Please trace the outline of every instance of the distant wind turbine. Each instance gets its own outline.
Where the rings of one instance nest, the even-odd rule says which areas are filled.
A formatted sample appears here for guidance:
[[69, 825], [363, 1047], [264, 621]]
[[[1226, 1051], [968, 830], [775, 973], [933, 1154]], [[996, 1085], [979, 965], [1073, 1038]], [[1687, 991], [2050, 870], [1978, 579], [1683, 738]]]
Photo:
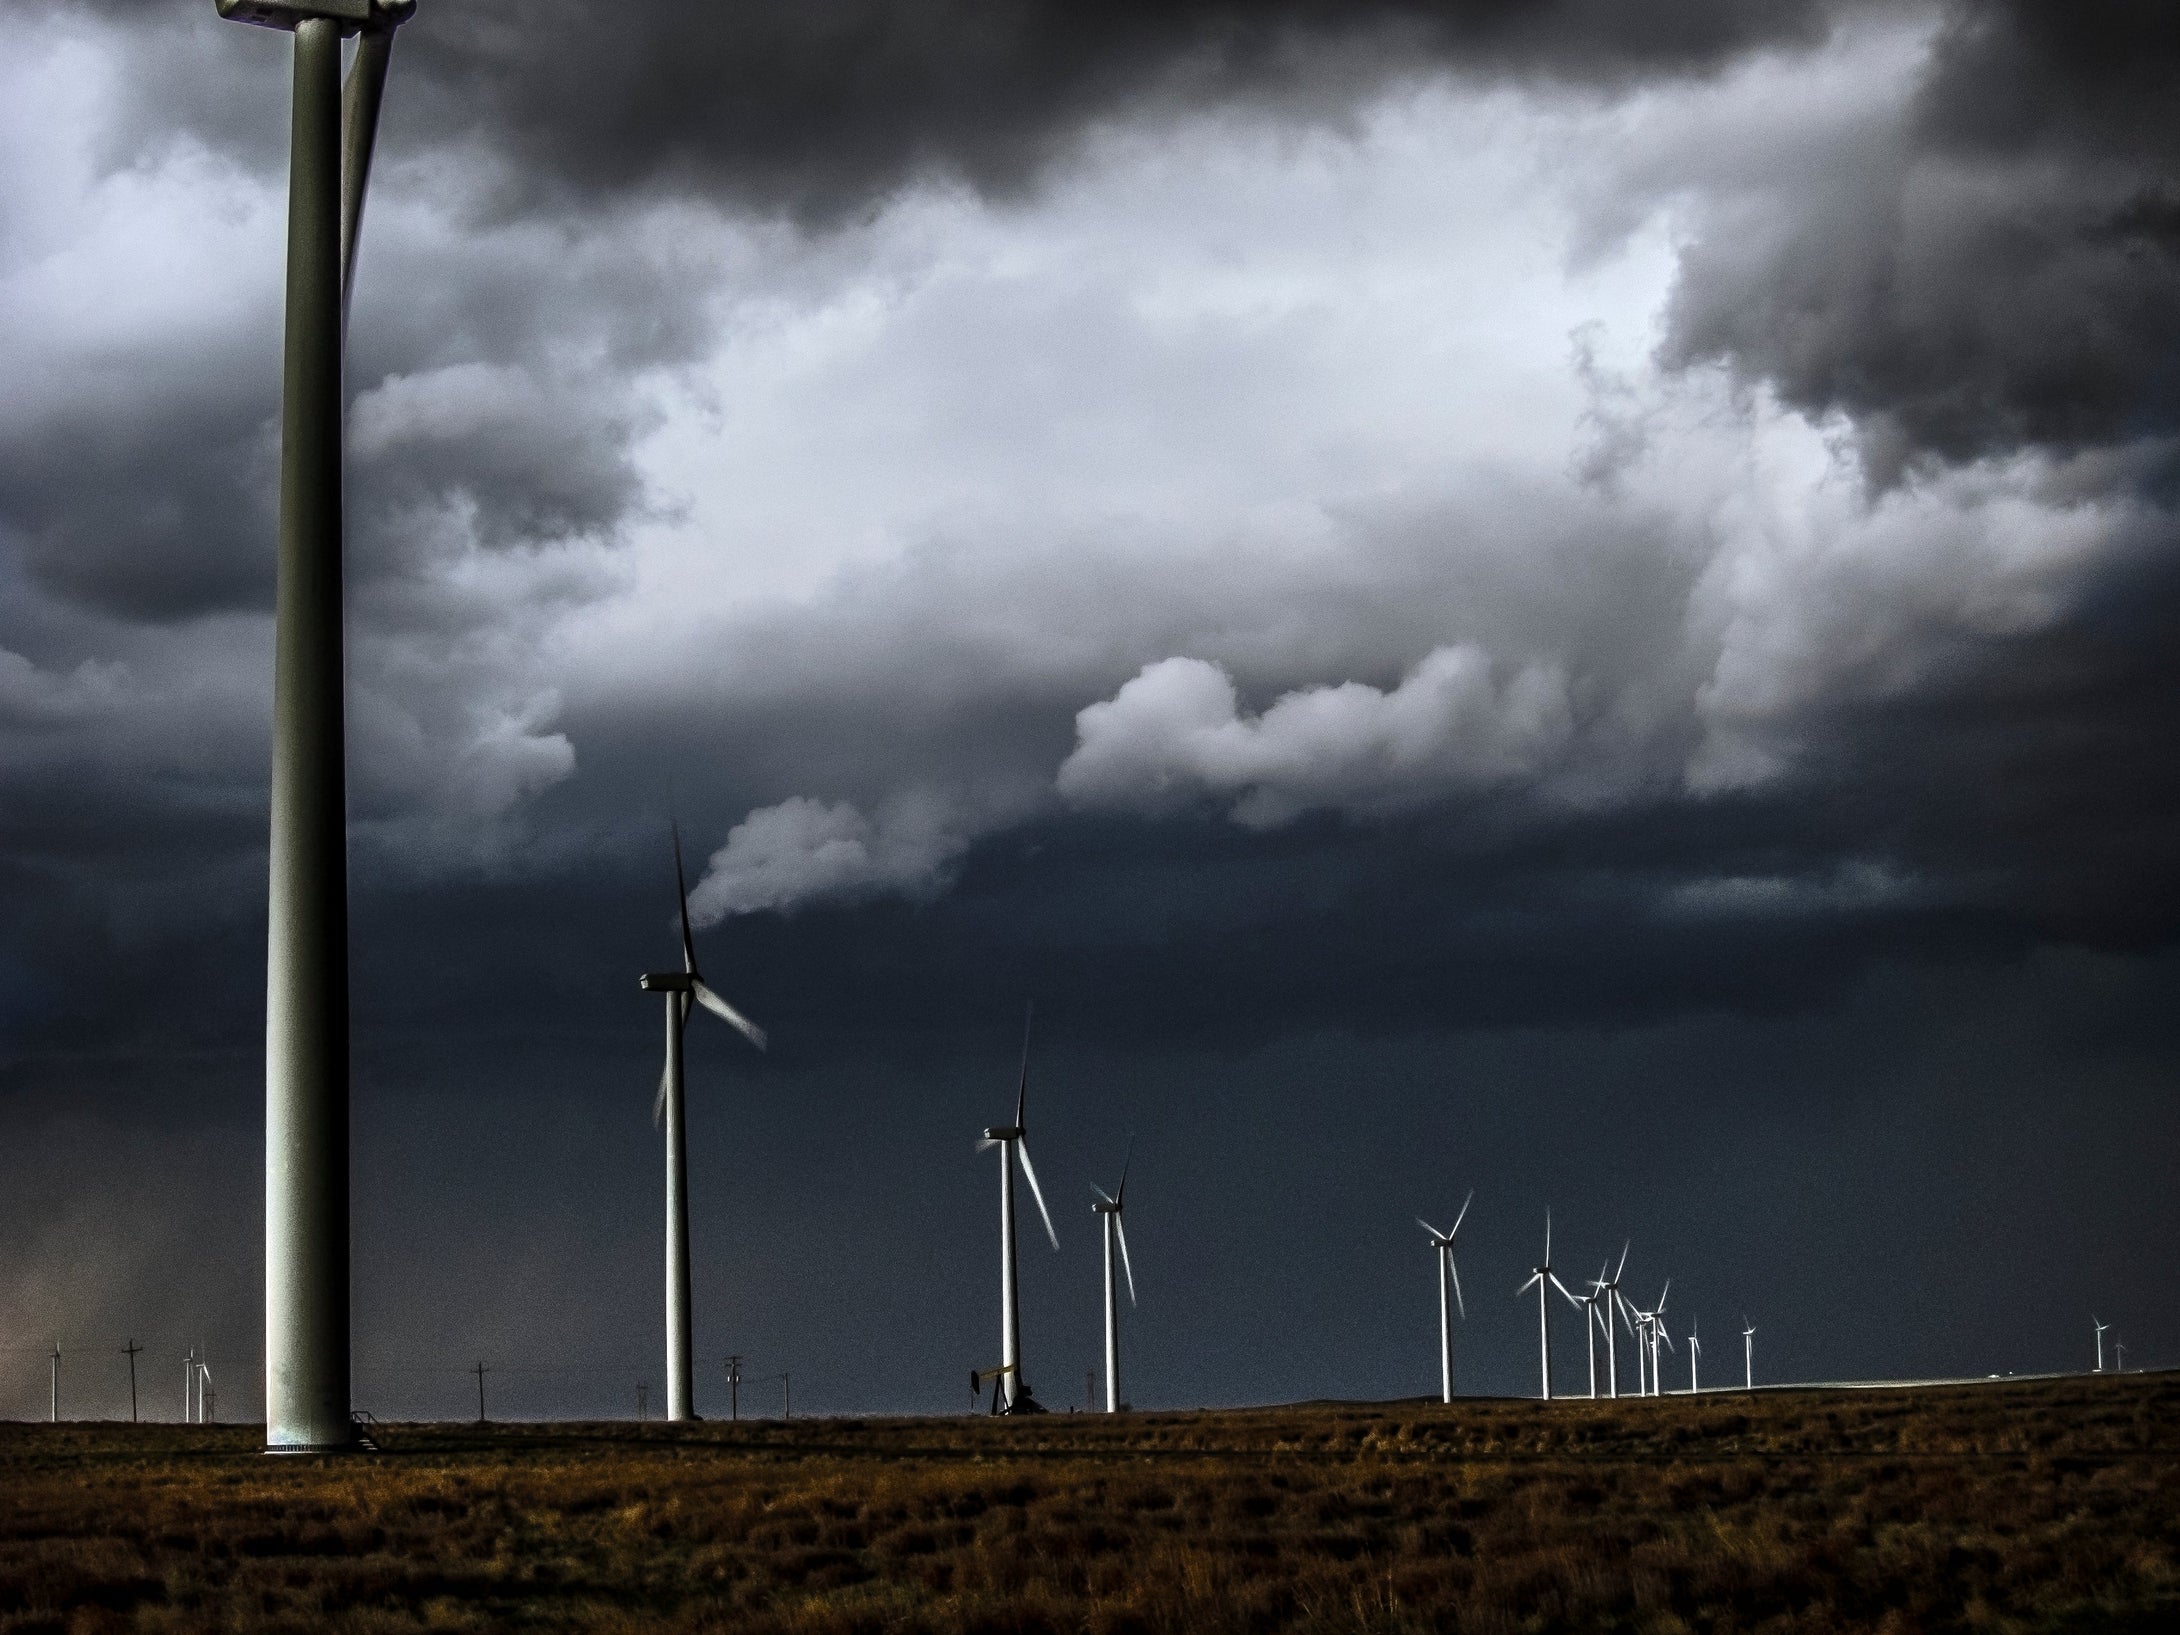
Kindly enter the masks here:
[[1549, 1208], [1547, 1214], [1544, 1257], [1542, 1263], [1533, 1269], [1532, 1275], [1517, 1291], [1517, 1299], [1533, 1285], [1538, 1289], [1540, 1325], [1540, 1348], [1543, 1400], [1551, 1400], [1551, 1380], [1550, 1336], [1547, 1301], [1549, 1291], [1554, 1288], [1578, 1308], [1580, 1303], [1557, 1278], [1550, 1263], [1551, 1218]]
[[[1599, 1318], [1597, 1309], [1599, 1302], [1605, 1299], [1605, 1275], [1610, 1261], [1601, 1264], [1599, 1279], [1591, 1280], [1590, 1292], [1578, 1298], [1585, 1311], [1585, 1332], [1589, 1382], [1589, 1400], [1597, 1399], [1596, 1329]], [[1610, 1330], [1610, 1315], [1604, 1319], [1608, 1334]]]
[[666, 1134], [666, 1279], [667, 1419], [678, 1422], [694, 1420], [693, 1381], [685, 1103], [684, 1029], [694, 1002], [741, 1032], [760, 1051], [767, 1045], [764, 1031], [718, 996], [697, 971], [677, 824], [672, 831], [683, 970], [642, 974], [640, 987], [666, 995], [666, 1058], [654, 1108], [654, 1123], [664, 1123]]
[[997, 1146], [1001, 1153], [1002, 1296], [1002, 1361], [996, 1373], [994, 1407], [995, 1412], [1040, 1411], [1023, 1379], [1021, 1368], [1014, 1179], [1016, 1157], [1031, 1188], [1053, 1248], [1057, 1251], [1057, 1238], [1026, 1148], [1026, 1091], [1032, 1011], [1026, 1009], [1023, 1051], [1014, 1123], [985, 1129], [976, 1149], [980, 1152]]
[[1452, 1229], [1442, 1232], [1417, 1216], [1417, 1222], [1431, 1237], [1437, 1266], [1440, 1319], [1442, 1402], [1449, 1404], [1454, 1400], [1451, 1317], [1448, 1305], [1449, 1280], [1453, 1300], [1465, 1321], [1465, 1303], [1462, 1299], [1455, 1257], [1457, 1235], [1473, 1197], [1472, 1188], [1459, 1211]]
[[61, 1350], [55, 1337], [51, 1354], [51, 1368], [49, 1422], [58, 1424], [58, 1379], [61, 1357]]
[[1744, 1313], [1744, 1327], [1742, 1334], [1744, 1341], [1745, 1389], [1753, 1392], [1753, 1336], [1756, 1330]]
[[1668, 1280], [1657, 1307], [1650, 1313], [1651, 1345], [1651, 1387], [1653, 1395], [1662, 1395], [1662, 1370], [1657, 1348], [1662, 1344], [1667, 1351], [1673, 1349], [1664, 1317], [1664, 1311], [1669, 1284]]
[[1697, 1324], [1692, 1320], [1690, 1336], [1688, 1336], [1690, 1369], [1690, 1384], [1689, 1391], [1691, 1395], [1697, 1394], [1699, 1390], [1698, 1375], [1698, 1365], [1700, 1350], [1700, 1341], [1697, 1334]]
[[1117, 1413], [1120, 1404], [1117, 1288], [1115, 1276], [1115, 1253], [1117, 1245], [1120, 1268], [1125, 1273], [1131, 1307], [1137, 1304], [1123, 1222], [1125, 1187], [1129, 1163], [1126, 1158], [1115, 1194], [1108, 1195], [1093, 1185], [1099, 1199], [1092, 1209], [1103, 1217], [1103, 1249], [1105, 1340], [1106, 1412]]
[[1624, 1242], [1622, 1255], [1609, 1280], [1600, 1285], [1608, 1297], [1604, 1317], [1604, 1325], [1607, 1339], [1608, 1385], [1609, 1396], [1616, 1401], [1618, 1395], [1618, 1387], [1616, 1331], [1611, 1320], [1616, 1313], [1632, 1335], [1635, 1331], [1626, 1316], [1627, 1303], [1620, 1293], [1620, 1284], [1630, 1247], [1630, 1243]]
[[2096, 1363], [2095, 1372], [2104, 1372], [2104, 1354], [2103, 1337], [2109, 1326], [2104, 1324], [2093, 1316], [2092, 1320], [2095, 1330], [2096, 1354]]

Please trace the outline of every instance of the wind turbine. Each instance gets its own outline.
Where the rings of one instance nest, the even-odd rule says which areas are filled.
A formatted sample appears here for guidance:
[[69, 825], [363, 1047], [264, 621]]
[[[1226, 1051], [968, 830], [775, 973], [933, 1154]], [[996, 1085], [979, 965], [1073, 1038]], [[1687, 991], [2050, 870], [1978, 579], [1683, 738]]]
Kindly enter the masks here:
[[1658, 1355], [1658, 1346], [1662, 1343], [1666, 1350], [1673, 1349], [1664, 1318], [1664, 1309], [1670, 1284], [1669, 1279], [1661, 1293], [1658, 1305], [1649, 1315], [1651, 1336], [1651, 1391], [1653, 1395], [1662, 1395], [1661, 1360]]
[[49, 1422], [58, 1424], [58, 1378], [61, 1359], [61, 1350], [55, 1337], [51, 1354], [51, 1366]]
[[640, 988], [666, 995], [666, 1058], [654, 1108], [654, 1123], [664, 1122], [666, 1133], [666, 1277], [667, 1419], [680, 1423], [696, 1419], [692, 1403], [693, 1359], [691, 1319], [683, 1032], [693, 1004], [699, 1004], [743, 1034], [760, 1051], [767, 1045], [764, 1031], [720, 998], [701, 978], [695, 959], [677, 824], [672, 831], [683, 970], [643, 973]]
[[1125, 1184], [1129, 1164], [1126, 1158], [1116, 1193], [1108, 1195], [1093, 1185], [1100, 1201], [1091, 1207], [1103, 1217], [1103, 1259], [1104, 1281], [1106, 1412], [1115, 1414], [1119, 1407], [1119, 1365], [1117, 1292], [1115, 1276], [1115, 1251], [1117, 1243], [1121, 1269], [1125, 1274], [1132, 1308], [1137, 1302], [1123, 1224]]
[[1753, 1336], [1756, 1331], [1749, 1323], [1745, 1313], [1742, 1335], [1744, 1341], [1745, 1389], [1753, 1392]]
[[[1589, 1379], [1589, 1400], [1597, 1399], [1597, 1383], [1595, 1331], [1598, 1320], [1597, 1306], [1607, 1287], [1604, 1276], [1609, 1262], [1601, 1264], [1599, 1278], [1591, 1281], [1590, 1292], [1578, 1299], [1585, 1310], [1585, 1332]], [[1609, 1314], [1604, 1320], [1609, 1334], [1610, 1320]]]
[[1039, 1411], [1021, 1374], [1014, 1176], [1017, 1155], [1055, 1251], [1058, 1242], [1026, 1148], [1025, 1106], [1032, 1010], [1026, 1008], [1024, 1042], [1014, 1123], [1006, 1126], [986, 1127], [976, 1149], [981, 1152], [997, 1146], [1001, 1153], [1002, 1298], [1002, 1361], [996, 1373], [994, 1407], [995, 1412]]
[[1532, 1276], [1517, 1291], [1517, 1299], [1533, 1285], [1537, 1287], [1539, 1298], [1541, 1369], [1542, 1375], [1542, 1400], [1551, 1400], [1551, 1365], [1547, 1298], [1549, 1290], [1555, 1288], [1574, 1305], [1581, 1304], [1559, 1281], [1550, 1264], [1551, 1219], [1548, 1209], [1545, 1239], [1545, 1251], [1542, 1263], [1533, 1269]]
[[1689, 1338], [1690, 1384], [1689, 1391], [1691, 1395], [1698, 1394], [1698, 1366], [1700, 1347], [1696, 1323], [1692, 1320]]
[[1455, 1259], [1457, 1234], [1473, 1197], [1473, 1188], [1459, 1210], [1452, 1230], [1442, 1232], [1417, 1216], [1417, 1221], [1431, 1237], [1437, 1262], [1441, 1339], [1442, 1402], [1450, 1404], [1454, 1398], [1450, 1317], [1448, 1306], [1448, 1286], [1450, 1281], [1453, 1300], [1465, 1321], [1465, 1303], [1462, 1299]]
[[2104, 1324], [2093, 1316], [2092, 1320], [2095, 1330], [2096, 1352], [2096, 1363], [2095, 1372], [2104, 1372], [2103, 1337], [2109, 1326]]
[[[1623, 1324], [1628, 1323], [1625, 1313], [1627, 1304], [1618, 1292], [1630, 1246], [1624, 1241], [1622, 1255], [1609, 1280], [1599, 1284], [1600, 1290], [1608, 1295], [1604, 1323], [1607, 1340], [1609, 1396], [1616, 1401], [1618, 1389], [1616, 1331], [1613, 1327], [1612, 1318], [1617, 1311]], [[1631, 1336], [1635, 1330], [1629, 1324]]]

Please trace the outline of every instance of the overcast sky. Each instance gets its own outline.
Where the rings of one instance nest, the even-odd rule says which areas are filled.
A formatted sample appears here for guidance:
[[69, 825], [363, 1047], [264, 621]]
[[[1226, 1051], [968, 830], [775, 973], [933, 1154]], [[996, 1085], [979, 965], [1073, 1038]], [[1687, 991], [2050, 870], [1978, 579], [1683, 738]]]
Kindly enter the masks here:
[[[1092, 1181], [1112, 1185], [1132, 1137], [1129, 1396], [1159, 1406], [1434, 1390], [1436, 1294], [1418, 1213], [1445, 1222], [1473, 1187], [1458, 1368], [1468, 1390], [1534, 1389], [1535, 1310], [1516, 1301], [1550, 1210], [1569, 1282], [1630, 1239], [1629, 1288], [1699, 1326], [1721, 1380], [1754, 1321], [1760, 1378], [1832, 1378], [2083, 1366], [2097, 1314], [2147, 1363], [2180, 1361], [2162, 1274], [2180, 1248], [2180, 839], [2180, 119], [2180, 33], [2161, 4], [1201, 0], [1135, 5], [425, 0], [396, 45], [351, 326], [348, 549], [359, 1404], [391, 1415], [465, 1412], [480, 1359], [507, 1413], [623, 1413], [662, 1378], [658, 1014], [634, 978], [675, 956], [669, 817], [683, 826], [706, 974], [773, 1033], [765, 1058], [699, 1015], [689, 1065], [700, 1409], [723, 1408], [717, 1357], [740, 1351], [812, 1411], [953, 1410], [997, 1350], [995, 1161], [970, 1147], [1007, 1110], [1024, 1001], [1040, 1016], [1028, 1122], [1063, 1247], [1024, 1250], [1025, 1371], [1048, 1403], [1080, 1401], [1099, 1321]], [[134, 1334], [166, 1415], [184, 1347], [209, 1348], [225, 1417], [258, 1413], [265, 807], [289, 47], [194, 0], [15, 0], [0, 15], [0, 1414], [41, 1411], [56, 1334], [68, 1408], [116, 1412]], [[1561, 1385], [1585, 1386], [1579, 1316], [1560, 1312]]]

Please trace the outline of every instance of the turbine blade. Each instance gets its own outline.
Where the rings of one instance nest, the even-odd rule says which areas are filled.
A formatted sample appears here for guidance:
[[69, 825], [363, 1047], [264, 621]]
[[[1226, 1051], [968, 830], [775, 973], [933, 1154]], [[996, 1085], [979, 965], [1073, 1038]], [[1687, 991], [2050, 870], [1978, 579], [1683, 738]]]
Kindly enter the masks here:
[[1111, 1196], [1105, 1193], [1103, 1189], [1092, 1182], [1092, 1188], [1099, 1198], [1108, 1205], [1117, 1207], [1116, 1200]]
[[1451, 1274], [1458, 1310], [1465, 1321], [1465, 1302], [1462, 1297], [1462, 1291], [1457, 1266], [1450, 1252], [1447, 1257], [1448, 1269]]
[[1001, 1144], [989, 1136], [979, 1138], [975, 1145], [975, 1152], [982, 1153]]
[[696, 971], [692, 938], [687, 909], [687, 893], [676, 819], [671, 825], [677, 886], [677, 900], [679, 908], [680, 933], [686, 972], [692, 974]]
[[1525, 1295], [1528, 1289], [1541, 1281], [1541, 1273], [1534, 1274], [1517, 1289], [1517, 1297]]
[[767, 1047], [767, 1035], [763, 1029], [736, 1010], [699, 979], [692, 978], [692, 990], [696, 1001], [713, 1014], [738, 1030], [760, 1051]]
[[1057, 1238], [1030, 1159], [1025, 1139], [1017, 1137], [1017, 1146], [1023, 1169], [1031, 1188], [1053, 1248], [1058, 1250]]
[[1618, 1265], [1615, 1269], [1611, 1280], [1616, 1288], [1624, 1270], [1625, 1264], [1631, 1245], [1631, 1240], [1625, 1240], [1623, 1246], [1623, 1251]]
[[1121, 1260], [1128, 1285], [1131, 1307], [1135, 1306], [1137, 1302], [1136, 1294], [1124, 1225], [1120, 1215], [1116, 1212], [1113, 1219], [1119, 1247]]
[[1025, 1002], [1025, 1024], [1015, 1123], [1016, 1129], [1025, 1128], [1026, 1090], [1034, 1000]]
[[1548, 1207], [1546, 1224], [1544, 1265], [1549, 1267], [1551, 1259], [1550, 1247], [1551, 1243], [1551, 1212]]
[[1431, 1236], [1436, 1243], [1442, 1246], [1447, 1239], [1449, 1235], [1441, 1232], [1430, 1223], [1420, 1217], [1416, 1217], [1417, 1224], [1423, 1227]]
[[1670, 1279], [1668, 1279], [1661, 1293], [1656, 1311], [1662, 1313], [1665, 1308], [1667, 1296], [1670, 1288]]
[[1123, 1171], [1113, 1201], [1117, 1209], [1124, 1206], [1125, 1186], [1127, 1177], [1132, 1161], [1133, 1134], [1130, 1139], [1124, 1158]]
[[1474, 1193], [1472, 1188], [1465, 1199], [1457, 1215], [1454, 1226], [1447, 1235], [1449, 1238], [1457, 1235], [1469, 1207], [1473, 1200]]
[[663, 1067], [654, 1104], [654, 1128], [662, 1127], [671, 1075], [670, 1065]]
[[1549, 1274], [1551, 1284], [1573, 1305], [1580, 1306], [1580, 1300], [1569, 1291], [1554, 1274]]

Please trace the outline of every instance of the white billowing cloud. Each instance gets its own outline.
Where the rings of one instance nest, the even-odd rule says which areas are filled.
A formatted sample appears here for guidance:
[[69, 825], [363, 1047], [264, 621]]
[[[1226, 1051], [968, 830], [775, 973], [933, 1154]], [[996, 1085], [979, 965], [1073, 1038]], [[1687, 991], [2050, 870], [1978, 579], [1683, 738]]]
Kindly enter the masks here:
[[712, 857], [689, 899], [691, 917], [702, 926], [734, 914], [793, 908], [807, 902], [894, 892], [918, 895], [942, 888], [947, 866], [965, 850], [971, 836], [950, 803], [926, 790], [890, 796], [869, 816], [852, 803], [796, 796], [749, 813]]
[[1112, 697], [1078, 713], [1078, 746], [1058, 770], [1058, 790], [1076, 804], [1154, 809], [1192, 796], [1231, 800], [1233, 818], [1252, 827], [1275, 826], [1313, 808], [1365, 813], [1394, 809], [1535, 774], [1561, 750], [1573, 732], [1567, 677], [1555, 665], [1530, 664], [1503, 674], [1482, 649], [1464, 644], [1436, 648], [1390, 692], [1354, 681], [1289, 691], [1254, 719], [1243, 715], [1231, 675], [1200, 658], [1174, 657], [1147, 666]]

